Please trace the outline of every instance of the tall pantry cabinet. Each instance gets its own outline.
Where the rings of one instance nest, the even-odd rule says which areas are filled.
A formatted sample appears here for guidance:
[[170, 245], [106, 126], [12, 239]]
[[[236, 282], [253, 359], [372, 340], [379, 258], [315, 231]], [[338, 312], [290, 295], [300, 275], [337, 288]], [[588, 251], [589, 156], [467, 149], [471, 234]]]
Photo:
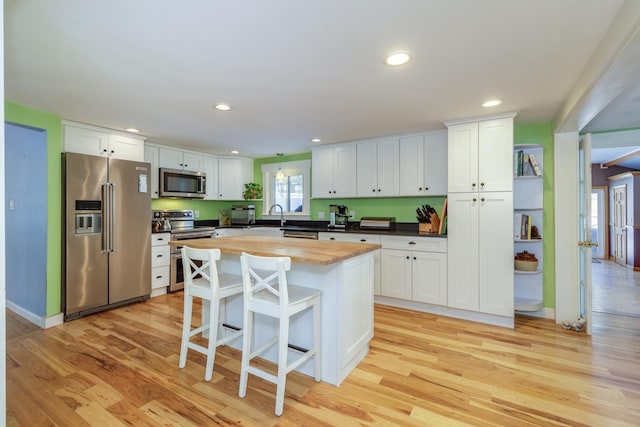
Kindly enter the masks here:
[[499, 316], [494, 322], [513, 327], [514, 307], [513, 276], [514, 272], [513, 247], [513, 120], [515, 113], [487, 118], [447, 122], [448, 134], [448, 306], [476, 313], [480, 316]]

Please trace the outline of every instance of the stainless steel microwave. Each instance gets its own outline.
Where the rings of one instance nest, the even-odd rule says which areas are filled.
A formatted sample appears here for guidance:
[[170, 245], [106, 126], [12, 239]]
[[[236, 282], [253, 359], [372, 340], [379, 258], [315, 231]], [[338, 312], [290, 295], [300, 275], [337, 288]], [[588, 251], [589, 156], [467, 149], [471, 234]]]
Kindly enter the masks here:
[[159, 187], [160, 197], [202, 198], [206, 196], [206, 176], [204, 172], [189, 171], [164, 168], [159, 168]]

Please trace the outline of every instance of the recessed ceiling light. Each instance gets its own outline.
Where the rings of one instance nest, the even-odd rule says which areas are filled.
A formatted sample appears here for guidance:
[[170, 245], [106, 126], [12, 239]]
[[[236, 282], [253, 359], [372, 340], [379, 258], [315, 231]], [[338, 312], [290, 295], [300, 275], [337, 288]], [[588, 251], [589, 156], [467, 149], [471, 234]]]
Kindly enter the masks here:
[[396, 51], [388, 55], [385, 60], [385, 64], [391, 66], [398, 66], [406, 64], [412, 60], [412, 56], [410, 52], [406, 51]]
[[217, 110], [224, 111], [228, 111], [232, 108], [227, 104], [221, 103], [217, 104], [216, 103], [215, 107]]
[[494, 107], [501, 104], [503, 102], [500, 100], [496, 99], [492, 99], [487, 101], [482, 104], [483, 107]]
[[231, 150], [230, 153], [233, 154], [239, 154], [239, 151], [237, 150]]
[[311, 142], [316, 143], [320, 143], [322, 140], [319, 138], [313, 138], [312, 137]]
[[127, 128], [125, 129], [127, 132], [134, 133], [139, 133], [140, 131], [139, 129], [133, 128]]

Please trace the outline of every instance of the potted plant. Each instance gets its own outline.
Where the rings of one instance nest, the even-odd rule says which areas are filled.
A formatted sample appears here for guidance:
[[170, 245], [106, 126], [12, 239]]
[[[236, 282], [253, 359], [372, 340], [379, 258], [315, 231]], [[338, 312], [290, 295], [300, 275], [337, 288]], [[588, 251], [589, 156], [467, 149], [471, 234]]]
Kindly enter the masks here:
[[251, 182], [252, 183], [245, 183], [244, 185], [243, 198], [246, 200], [254, 200], [262, 198], [262, 187], [260, 184]]

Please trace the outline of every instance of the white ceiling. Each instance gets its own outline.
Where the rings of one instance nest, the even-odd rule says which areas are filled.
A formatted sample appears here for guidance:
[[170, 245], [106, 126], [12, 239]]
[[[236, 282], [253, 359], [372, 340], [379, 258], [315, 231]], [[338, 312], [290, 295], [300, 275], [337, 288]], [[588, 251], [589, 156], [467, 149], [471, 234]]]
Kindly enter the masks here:
[[[99, 1], [73, 0], [5, 0], [5, 99], [72, 120], [118, 129], [138, 127], [150, 140], [220, 154], [236, 149], [249, 156], [261, 157], [309, 151], [313, 136], [332, 143], [442, 128], [442, 121], [518, 110], [517, 124], [552, 121], [616, 16], [623, 0], [546, 0], [524, 1], [502, 0], [193, 0], [185, 2], [162, 0], [121, 0]], [[603, 111], [590, 126], [592, 132], [612, 126], [640, 127], [640, 108], [612, 120]], [[410, 50], [415, 57], [409, 65], [394, 69], [382, 64], [386, 53], [397, 49]], [[616, 108], [618, 112], [632, 104], [638, 108], [640, 95], [629, 90]], [[496, 97], [505, 102], [492, 110], [481, 107], [482, 101]], [[228, 112], [215, 111], [212, 104], [226, 102], [234, 108]]]

